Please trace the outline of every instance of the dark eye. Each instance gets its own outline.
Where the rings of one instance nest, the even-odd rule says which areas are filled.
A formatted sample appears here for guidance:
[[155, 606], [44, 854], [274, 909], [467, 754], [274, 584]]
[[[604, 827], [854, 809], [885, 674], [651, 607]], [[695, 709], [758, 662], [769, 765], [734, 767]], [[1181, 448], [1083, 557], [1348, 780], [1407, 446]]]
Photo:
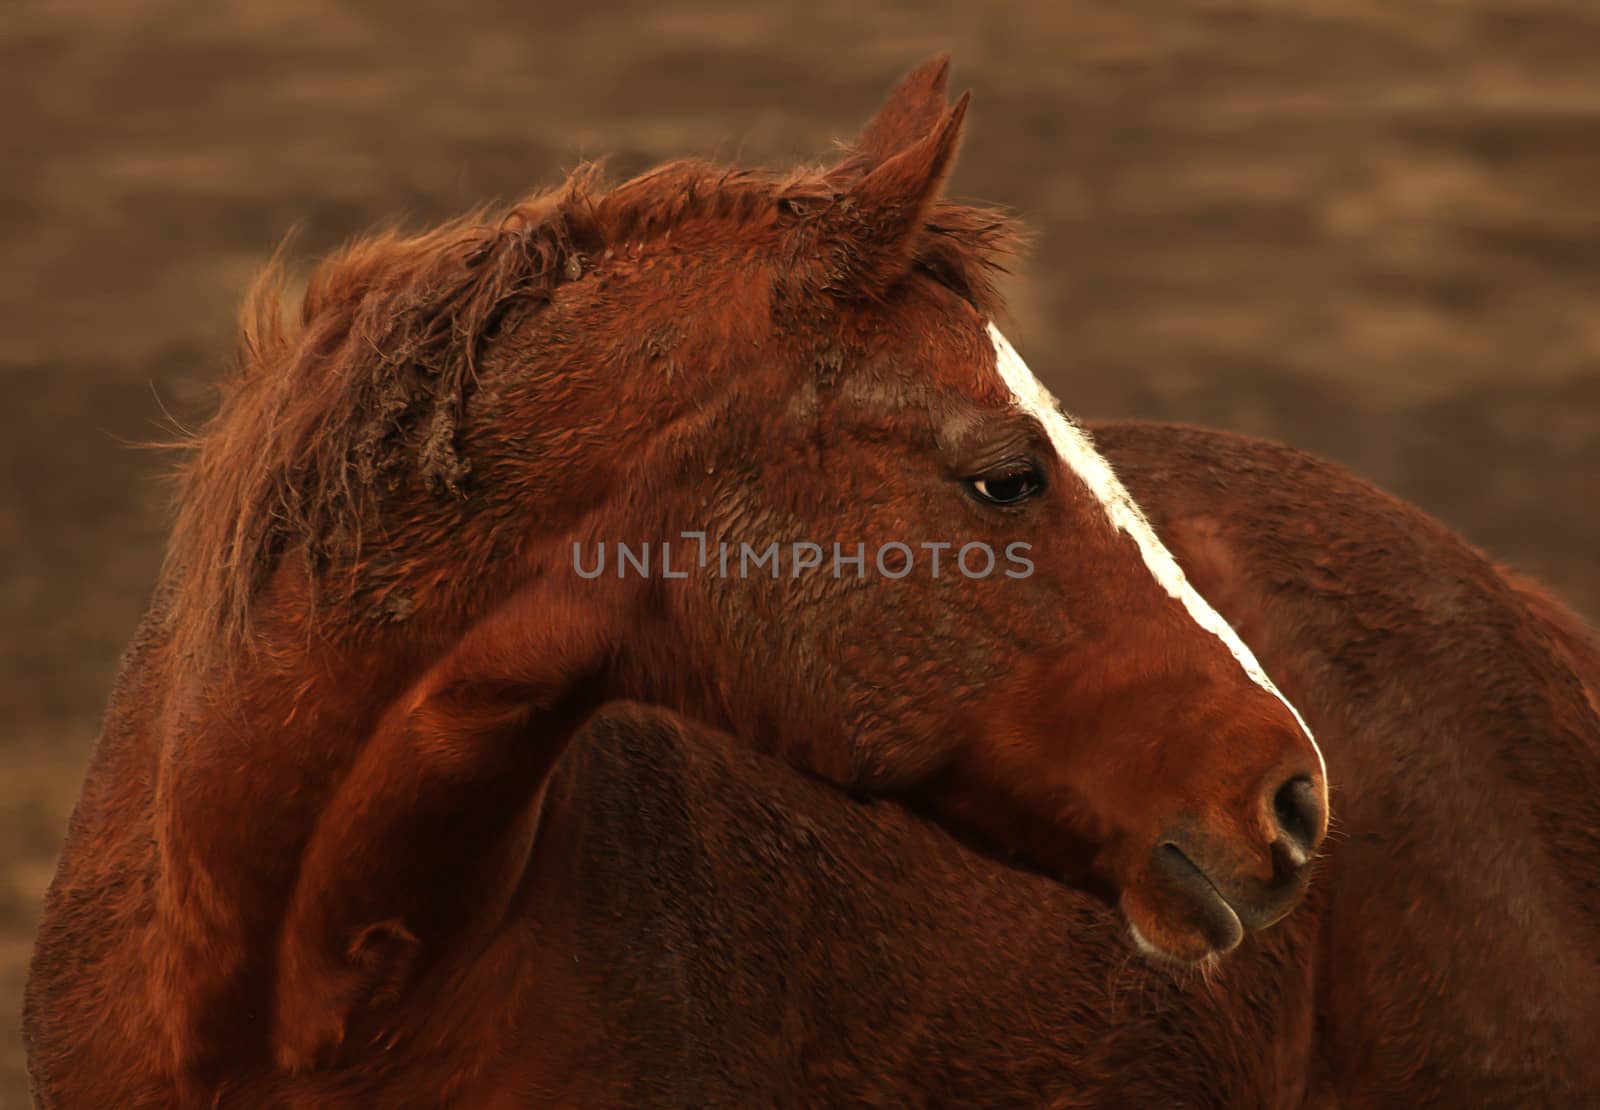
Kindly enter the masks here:
[[1034, 495], [1043, 488], [1042, 478], [1032, 466], [1021, 464], [1013, 464], [995, 472], [968, 480], [969, 487], [978, 499], [994, 505], [1007, 506], [1016, 504]]

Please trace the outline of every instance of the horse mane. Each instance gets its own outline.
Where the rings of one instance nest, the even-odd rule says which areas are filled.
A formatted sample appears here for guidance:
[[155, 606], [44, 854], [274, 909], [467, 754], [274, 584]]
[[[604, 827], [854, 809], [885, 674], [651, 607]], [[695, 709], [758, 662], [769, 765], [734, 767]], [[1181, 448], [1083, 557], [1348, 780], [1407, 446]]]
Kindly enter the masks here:
[[[287, 551], [301, 549], [314, 588], [331, 564], [359, 564], [365, 536], [381, 527], [384, 496], [409, 486], [437, 499], [469, 498], [471, 462], [460, 450], [459, 435], [481, 356], [512, 312], [537, 311], [564, 281], [574, 280], [622, 246], [641, 247], [701, 230], [726, 236], [773, 223], [780, 210], [797, 220], [819, 219], [842, 196], [843, 175], [865, 172], [868, 160], [856, 155], [833, 168], [786, 175], [678, 161], [607, 189], [595, 165], [582, 166], [560, 186], [498, 210], [480, 209], [420, 234], [380, 233], [351, 243], [313, 269], [293, 319], [284, 313], [288, 273], [281, 246], [254, 283], [242, 307], [236, 376], [224, 386], [218, 412], [185, 446], [192, 456], [179, 473], [177, 511], [163, 576], [174, 592], [169, 621], [179, 659], [235, 650], [250, 643], [252, 599]], [[913, 240], [909, 267], [952, 289], [987, 315], [1001, 308], [993, 278], [1021, 238], [1009, 216], [987, 208], [938, 200]]]

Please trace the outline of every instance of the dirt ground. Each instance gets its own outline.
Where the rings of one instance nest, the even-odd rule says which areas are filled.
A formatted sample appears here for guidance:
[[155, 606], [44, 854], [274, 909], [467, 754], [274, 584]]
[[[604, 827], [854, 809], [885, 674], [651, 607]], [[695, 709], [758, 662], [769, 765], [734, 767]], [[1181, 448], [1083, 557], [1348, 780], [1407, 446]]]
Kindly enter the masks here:
[[16, 1015], [32, 928], [117, 657], [143, 606], [164, 542], [169, 454], [135, 448], [203, 415], [230, 349], [233, 309], [252, 273], [292, 226], [304, 258], [382, 222], [421, 222], [555, 181], [581, 158], [610, 153], [618, 175], [685, 152], [753, 162], [815, 157], [855, 129], [896, 75], [937, 49], [955, 50], [955, 84], [976, 94], [955, 192], [1011, 205], [1039, 231], [1036, 253], [1014, 282], [1012, 339], [1074, 412], [1207, 422], [1280, 439], [1332, 457], [1432, 511], [1491, 552], [1543, 578], [1592, 618], [1600, 616], [1600, 11], [1591, 0], [1246, 0], [993, 3], [829, 0], [765, 7], [737, 0], [677, 4], [379, 0], [10, 0], [0, 27], [0, 420], [0, 616], [7, 629], [0, 656], [0, 936], [0, 1108], [27, 1104]]

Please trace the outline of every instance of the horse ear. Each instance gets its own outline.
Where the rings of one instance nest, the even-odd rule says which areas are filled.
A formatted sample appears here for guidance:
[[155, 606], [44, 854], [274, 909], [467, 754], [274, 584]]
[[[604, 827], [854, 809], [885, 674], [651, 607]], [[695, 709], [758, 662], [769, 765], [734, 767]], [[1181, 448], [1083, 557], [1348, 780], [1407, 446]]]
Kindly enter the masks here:
[[925, 137], [886, 159], [849, 188], [837, 207], [841, 276], [847, 277], [853, 290], [878, 296], [904, 276], [910, 264], [914, 244], [954, 162], [971, 93], [964, 94]]
[[946, 107], [946, 88], [951, 55], [947, 51], [927, 60], [902, 78], [873, 117], [865, 126], [851, 151], [871, 164], [881, 162], [927, 134], [939, 120]]

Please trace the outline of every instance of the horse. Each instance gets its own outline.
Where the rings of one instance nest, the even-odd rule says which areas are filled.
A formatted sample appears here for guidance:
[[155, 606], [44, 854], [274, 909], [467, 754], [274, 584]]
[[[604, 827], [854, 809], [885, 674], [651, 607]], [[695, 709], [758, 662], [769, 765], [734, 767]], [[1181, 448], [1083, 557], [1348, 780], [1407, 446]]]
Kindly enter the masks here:
[[[585, 725], [554, 771], [530, 880], [488, 975], [501, 976], [496, 1011], [454, 1010], [447, 1025], [482, 1046], [480, 1071], [459, 1089], [459, 1105], [706, 1106], [1509, 1107], [1590, 1105], [1600, 1090], [1600, 730], [1600, 644], [1573, 614], [1430, 519], [1331, 464], [1262, 440], [1183, 426], [1123, 422], [1092, 425], [1095, 439], [1189, 574], [1258, 651], [1317, 730], [1340, 815], [1303, 907], [1219, 961], [1179, 970], [1137, 959], [1113, 910], [1095, 896], [1014, 866], [895, 799], [860, 801], [721, 731], [657, 706], [614, 702]], [[257, 1078], [233, 1092], [243, 1104], [436, 1105], [452, 1074], [413, 1049], [354, 1087], [339, 1073]], [[421, 1018], [407, 1043], [427, 1043]]]
[[[605, 704], [633, 700], [682, 714], [861, 800], [896, 798], [1015, 865], [1115, 904], [1132, 946], [1154, 960], [1207, 961], [1284, 918], [1302, 898], [1328, 822], [1326, 774], [1313, 735], [1243, 642], [1193, 586], [1087, 436], [1062, 414], [998, 330], [995, 278], [1016, 237], [1002, 214], [942, 199], [969, 101], [946, 106], [944, 58], [911, 73], [838, 161], [784, 173], [675, 162], [609, 189], [584, 170], [556, 190], [414, 236], [375, 235], [319, 265], [289, 318], [280, 267], [270, 267], [244, 311], [239, 371], [185, 468], [168, 559], [145, 621], [125, 657], [42, 917], [25, 997], [25, 1037], [36, 1098], [45, 1106], [250, 1104], [264, 1083], [288, 1083], [270, 1101], [384, 1089], [379, 1101], [480, 1102], [503, 1022], [528, 1018], [507, 1005], [531, 896], [554, 928], [574, 907], [546, 901], [551, 778], [575, 733]], [[561, 1052], [567, 1014], [534, 1013], [536, 1052]], [[551, 966], [539, 993], [561, 999], [574, 969]]]
[[[499, 977], [496, 1010], [456, 1009], [447, 1019], [483, 1046], [480, 1071], [459, 1089], [458, 1104], [662, 1107], [861, 1105], [1296, 1107], [1582, 1106], [1600, 1089], [1593, 1030], [1600, 1015], [1600, 835], [1600, 645], [1578, 619], [1532, 584], [1493, 564], [1439, 524], [1331, 464], [1278, 445], [1212, 430], [1136, 422], [1092, 424], [1093, 435], [1194, 581], [1249, 638], [1313, 725], [1325, 749], [1341, 815], [1304, 905], [1274, 929], [1250, 936], [1224, 960], [1179, 972], [1135, 958], [1104, 901], [1008, 863], [894, 799], [860, 800], [718, 730], [657, 706], [614, 702], [589, 721], [553, 771], [531, 877], [512, 912], [521, 918], [481, 975]], [[337, 1072], [250, 1077], [224, 1101], [243, 1105], [439, 1105], [447, 1059], [411, 1052], [356, 1084]]]
[[[1435, 521], [1329, 463], [1279, 445], [1213, 430], [1138, 422], [1094, 423], [1094, 437], [1192, 579], [1252, 644], [1315, 729], [1327, 757], [1339, 817], [1304, 905], [1275, 929], [1251, 936], [1222, 961], [1177, 971], [1133, 957], [1115, 913], [1098, 898], [1013, 866], [892, 798], [860, 804], [780, 761], [659, 706], [610, 705], [563, 757], [547, 807], [545, 882], [524, 907], [525, 932], [502, 966], [518, 969], [493, 1051], [498, 1067], [464, 1103], [610, 1106], [1507, 1107], [1592, 1105], [1600, 1082], [1600, 642], [1572, 613], [1531, 583], [1494, 564]], [[525, 1032], [561, 1013], [558, 1047]], [[338, 1090], [310, 1088], [337, 1106]]]

